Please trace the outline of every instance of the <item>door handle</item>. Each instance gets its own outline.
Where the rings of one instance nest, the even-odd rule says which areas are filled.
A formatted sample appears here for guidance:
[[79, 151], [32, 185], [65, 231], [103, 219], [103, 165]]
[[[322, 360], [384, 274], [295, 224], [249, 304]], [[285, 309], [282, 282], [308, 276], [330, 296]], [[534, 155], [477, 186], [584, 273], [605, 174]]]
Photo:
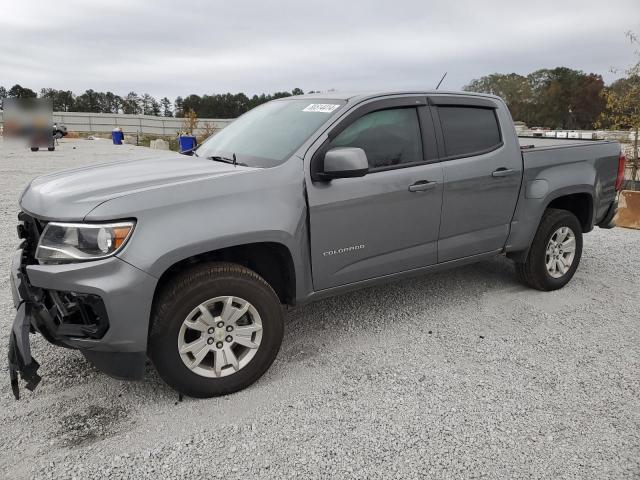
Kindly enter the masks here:
[[421, 180], [409, 186], [408, 189], [411, 192], [415, 192], [431, 190], [437, 186], [437, 182], [433, 181]]
[[501, 167], [492, 172], [491, 176], [496, 177], [504, 177], [512, 175], [516, 173], [516, 170], [512, 169], [508, 169], [504, 167]]

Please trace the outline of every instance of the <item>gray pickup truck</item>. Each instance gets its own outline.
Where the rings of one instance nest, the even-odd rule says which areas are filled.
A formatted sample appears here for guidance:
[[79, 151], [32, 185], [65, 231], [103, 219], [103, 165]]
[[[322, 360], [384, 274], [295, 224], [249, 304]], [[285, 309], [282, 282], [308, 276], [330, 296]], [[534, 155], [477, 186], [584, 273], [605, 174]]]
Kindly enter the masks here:
[[38, 364], [30, 354], [29, 333], [39, 333], [56, 345], [78, 349], [99, 369], [118, 378], [141, 379], [149, 357], [162, 378], [178, 392], [200, 398], [236, 392], [258, 380], [276, 358], [283, 336], [284, 307], [338, 294], [352, 289], [504, 255], [514, 260], [517, 275], [529, 286], [546, 291], [561, 288], [572, 278], [580, 262], [583, 232], [611, 225], [625, 162], [617, 142], [529, 139], [518, 139], [509, 113], [501, 98], [479, 94], [432, 91], [343, 95], [298, 96], [273, 101], [251, 110], [186, 156], [175, 155], [85, 167], [35, 178], [20, 198], [18, 234], [22, 241], [12, 263], [11, 283], [17, 310], [9, 350], [12, 384], [18, 396], [18, 373], [32, 390], [39, 383]]

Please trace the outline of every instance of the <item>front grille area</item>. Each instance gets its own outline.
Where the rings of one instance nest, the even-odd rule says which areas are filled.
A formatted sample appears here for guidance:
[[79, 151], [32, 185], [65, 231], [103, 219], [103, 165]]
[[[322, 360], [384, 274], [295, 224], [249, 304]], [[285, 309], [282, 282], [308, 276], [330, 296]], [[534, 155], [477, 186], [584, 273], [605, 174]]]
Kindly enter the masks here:
[[47, 222], [41, 221], [29, 215], [24, 212], [20, 212], [18, 216], [19, 221], [17, 228], [18, 237], [22, 240], [21, 248], [23, 248], [24, 256], [24, 264], [27, 265], [36, 264], [35, 253], [39, 240], [41, 234]]
[[35, 252], [41, 235], [47, 222], [35, 218], [22, 212], [18, 215], [19, 223], [17, 227], [18, 236], [22, 241], [20, 247], [23, 251], [22, 260], [20, 271], [22, 280], [26, 285], [29, 298], [25, 299], [40, 307], [32, 325], [36, 329], [52, 343], [63, 344], [65, 339], [80, 338], [101, 339], [108, 329], [109, 325], [108, 317], [104, 303], [100, 296], [91, 294], [65, 291], [50, 290], [34, 287], [30, 284], [26, 269], [27, 265], [38, 265], [35, 256]]

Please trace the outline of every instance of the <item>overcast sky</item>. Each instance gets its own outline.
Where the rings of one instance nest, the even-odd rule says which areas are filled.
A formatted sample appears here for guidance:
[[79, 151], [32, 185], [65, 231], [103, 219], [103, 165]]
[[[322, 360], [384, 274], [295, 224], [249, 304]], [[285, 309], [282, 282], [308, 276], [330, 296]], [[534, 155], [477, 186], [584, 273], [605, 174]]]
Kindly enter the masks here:
[[474, 78], [494, 72], [524, 74], [540, 68], [566, 66], [603, 75], [608, 83], [618, 76], [609, 72], [612, 66], [626, 66], [633, 61], [633, 51], [623, 34], [628, 30], [640, 31], [640, 0], [522, 1], [331, 0], [177, 1], [110, 0], [106, 2], [74, 1], [4, 0], [0, 13], [0, 84], [8, 88], [16, 83], [37, 90], [43, 87], [70, 89], [78, 94], [89, 88], [124, 95], [130, 91], [174, 98], [179, 95], [232, 92], [261, 93], [300, 87], [304, 90], [357, 90], [433, 88], [445, 71], [449, 72], [442, 88], [457, 90]]

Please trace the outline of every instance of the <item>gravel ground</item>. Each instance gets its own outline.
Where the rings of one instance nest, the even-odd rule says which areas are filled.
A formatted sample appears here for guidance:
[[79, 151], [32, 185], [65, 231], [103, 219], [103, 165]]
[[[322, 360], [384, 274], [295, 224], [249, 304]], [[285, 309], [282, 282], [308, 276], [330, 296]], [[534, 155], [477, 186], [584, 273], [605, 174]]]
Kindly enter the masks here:
[[[625, 229], [597, 230], [586, 236], [582, 263], [572, 282], [560, 292], [542, 293], [517, 284], [510, 262], [501, 258], [433, 275], [364, 290], [290, 310], [282, 351], [271, 369], [255, 386], [231, 396], [208, 400], [179, 399], [149, 367], [145, 381], [130, 383], [108, 378], [86, 363], [80, 353], [50, 346], [40, 337], [32, 337], [35, 358], [42, 362], [43, 381], [34, 394], [26, 391], [20, 403], [13, 400], [7, 376], [0, 386], [0, 478], [245, 478], [640, 478], [640, 341], [638, 328], [640, 304], [640, 232]], [[138, 158], [149, 154], [147, 149], [130, 146], [114, 147], [106, 141], [64, 141], [56, 152], [30, 152], [0, 144], [0, 348], [3, 358], [14, 312], [7, 278], [10, 255], [15, 245], [16, 199], [31, 177], [53, 170], [117, 158]]]

